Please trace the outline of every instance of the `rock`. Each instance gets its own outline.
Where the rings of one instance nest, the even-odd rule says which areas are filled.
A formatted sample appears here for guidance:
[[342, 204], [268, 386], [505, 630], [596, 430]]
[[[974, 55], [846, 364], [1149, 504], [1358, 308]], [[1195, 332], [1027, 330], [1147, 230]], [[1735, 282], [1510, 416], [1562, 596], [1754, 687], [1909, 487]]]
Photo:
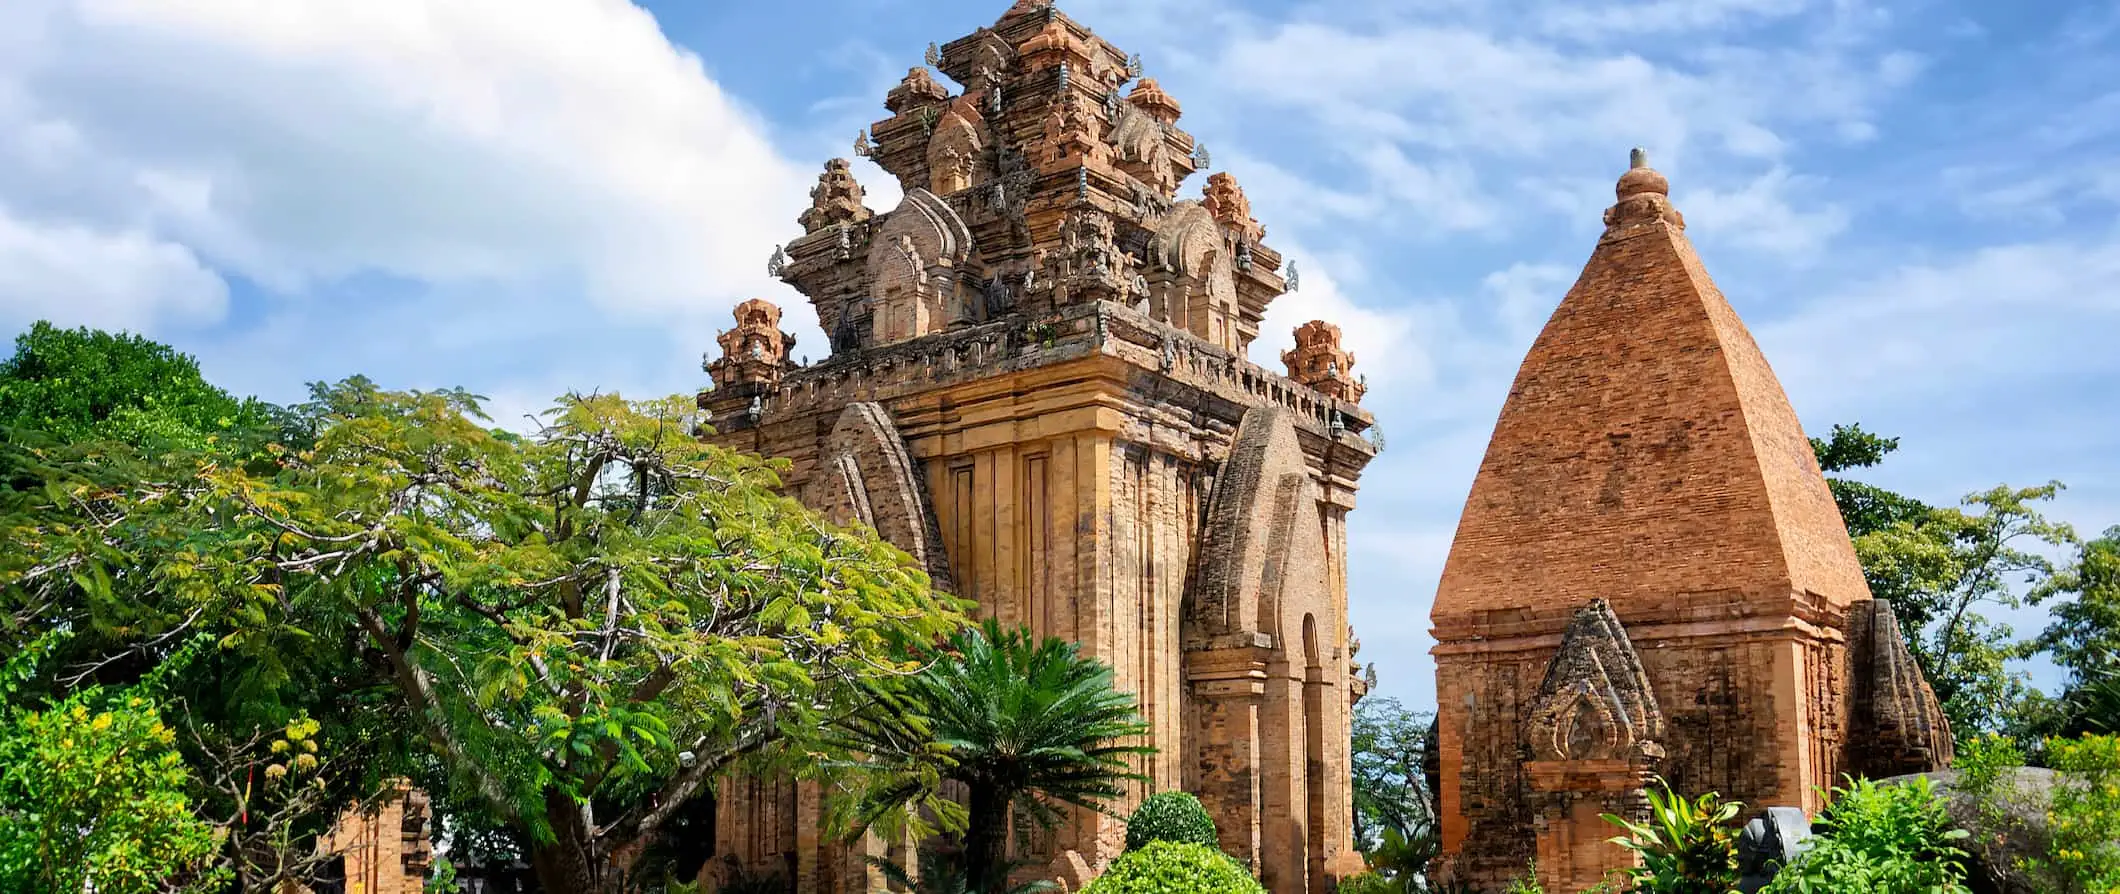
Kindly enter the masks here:
[[1801, 809], [1792, 807], [1769, 807], [1747, 822], [1741, 833], [1738, 844], [1739, 866], [1741, 874], [1740, 889], [1745, 894], [1753, 894], [1768, 884], [1783, 866], [1787, 865], [1801, 853], [1812, 834], [1808, 818]]
[[1930, 779], [1945, 803], [1955, 826], [1971, 835], [1959, 844], [1969, 853], [1967, 885], [1974, 894], [2042, 894], [2043, 889], [2015, 866], [2018, 859], [2045, 853], [2051, 841], [2046, 819], [2052, 791], [2059, 774], [2043, 768], [2020, 768], [2007, 772], [1997, 788], [2002, 794], [1995, 799], [1999, 822], [1991, 824], [1983, 820], [1982, 804], [1955, 788], [1959, 775], [1955, 770], [1899, 776], [1879, 781], [1883, 784], [1905, 783], [1922, 776]]

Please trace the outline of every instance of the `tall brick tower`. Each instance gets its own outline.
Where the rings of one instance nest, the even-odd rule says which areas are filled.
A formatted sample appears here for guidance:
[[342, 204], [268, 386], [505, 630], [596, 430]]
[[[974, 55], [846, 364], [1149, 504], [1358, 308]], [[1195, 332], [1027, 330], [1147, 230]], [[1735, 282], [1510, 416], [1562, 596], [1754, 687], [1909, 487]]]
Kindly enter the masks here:
[[1535, 855], [1548, 891], [1580, 891], [1626, 860], [1599, 813], [1639, 813], [1645, 780], [1659, 774], [1684, 794], [1715, 791], [1753, 806], [1822, 807], [1813, 787], [1831, 785], [1842, 772], [1885, 774], [1928, 770], [1949, 762], [1951, 737], [1928, 685], [1908, 656], [1888, 606], [1872, 601], [1850, 539], [1791, 406], [1759, 348], [1700, 264], [1666, 184], [1638, 149], [1591, 259], [1523, 360], [1466, 505], [1433, 608], [1438, 674], [1441, 812], [1446, 860], [1465, 879], [1490, 884], [1521, 873]]
[[[1139, 765], [1152, 778], [1115, 806], [1124, 811], [1155, 790], [1192, 790], [1211, 808], [1228, 852], [1253, 863], [1276, 894], [1325, 891], [1332, 877], [1361, 867], [1351, 848], [1350, 707], [1359, 695], [1346, 610], [1345, 527], [1360, 473], [1376, 451], [1360, 434], [1372, 424], [1335, 327], [1311, 324], [1285, 378], [1245, 359], [1268, 303], [1292, 286], [1234, 177], [1216, 173], [1198, 199], [1180, 199], [1179, 185], [1208, 164], [1207, 153], [1177, 125], [1181, 107], [1126, 55], [1049, 5], [1019, 1], [992, 26], [928, 50], [928, 65], [964, 88], [956, 94], [926, 67], [914, 68], [884, 100], [890, 115], [859, 137], [855, 149], [898, 179], [905, 198], [887, 214], [871, 211], [847, 161], [827, 162], [795, 240], [773, 255], [771, 270], [813, 302], [831, 351], [818, 365], [791, 365], [776, 309], [749, 301], [708, 367], [716, 387], [700, 395], [719, 443], [790, 460], [789, 491], [839, 521], [867, 523], [923, 563], [936, 580], [1004, 622], [1077, 641], [1138, 695], [1157, 753]], [[852, 849], [823, 838], [818, 790], [762, 778], [724, 787], [717, 809], [716, 857], [785, 873], [802, 892], [872, 890], [862, 853], [908, 855], [874, 840]], [[1077, 887], [1122, 847], [1121, 823], [1088, 811], [1020, 857]]]

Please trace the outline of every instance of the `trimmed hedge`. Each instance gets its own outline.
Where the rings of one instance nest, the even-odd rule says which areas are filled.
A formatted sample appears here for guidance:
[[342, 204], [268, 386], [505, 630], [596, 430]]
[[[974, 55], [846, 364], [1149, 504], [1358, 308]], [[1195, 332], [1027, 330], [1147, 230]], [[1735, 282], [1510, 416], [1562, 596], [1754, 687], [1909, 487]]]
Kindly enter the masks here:
[[1081, 894], [1264, 894], [1264, 887], [1236, 860], [1208, 846], [1167, 841], [1150, 841], [1140, 848], [1122, 854], [1105, 873], [1084, 887]]
[[1126, 849], [1130, 851], [1138, 849], [1153, 841], [1163, 841], [1198, 844], [1214, 850], [1219, 847], [1217, 831], [1213, 821], [1198, 798], [1186, 792], [1164, 792], [1149, 796], [1127, 821]]

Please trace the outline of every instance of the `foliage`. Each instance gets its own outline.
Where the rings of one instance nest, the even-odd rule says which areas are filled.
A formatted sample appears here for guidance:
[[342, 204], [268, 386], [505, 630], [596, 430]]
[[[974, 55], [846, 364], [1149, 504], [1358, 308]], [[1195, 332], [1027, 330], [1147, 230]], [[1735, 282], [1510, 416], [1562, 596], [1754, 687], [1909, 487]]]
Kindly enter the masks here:
[[1398, 883], [1375, 872], [1365, 872], [1339, 880], [1336, 894], [1402, 894], [1407, 890]]
[[88, 329], [63, 330], [41, 321], [17, 336], [15, 355], [0, 363], [0, 429], [38, 432], [60, 443], [105, 440], [134, 444], [147, 449], [201, 448], [217, 437], [247, 437], [272, 431], [283, 419], [277, 408], [249, 399], [239, 400], [204, 380], [195, 359], [136, 335], [106, 333]]
[[1948, 894], [1966, 891], [1964, 853], [1950, 842], [1966, 839], [1966, 832], [1954, 829], [1944, 804], [1927, 778], [1920, 777], [1903, 784], [1883, 785], [1857, 778], [1832, 793], [1831, 803], [1814, 824], [1819, 833], [1791, 866], [1785, 867], [1765, 890], [1774, 894], [1826, 894], [1830, 892], [1867, 891], [1883, 894]]
[[[1146, 778], [1127, 769], [1131, 757], [1152, 752], [1150, 747], [1126, 744], [1147, 732], [1131, 695], [1114, 691], [1111, 668], [1079, 654], [1077, 645], [1053, 637], [1037, 642], [1026, 629], [1005, 630], [991, 618], [981, 627], [960, 632], [922, 671], [903, 680], [901, 692], [878, 697], [900, 709], [851, 717], [846, 748], [870, 755], [861, 766], [873, 780], [855, 818], [857, 828], [907, 825], [918, 836], [931, 831], [923, 817], [934, 816], [946, 830], [962, 830], [966, 870], [993, 890], [1006, 868], [1001, 857], [1011, 818], [1050, 827], [1060, 819], [1055, 802], [1103, 811], [1107, 801], [1124, 795], [1123, 783]], [[963, 806], [945, 795], [944, 782], [961, 783], [970, 791]]]
[[1361, 701], [1354, 710], [1351, 741], [1351, 760], [1357, 845], [1366, 849], [1378, 846], [1386, 829], [1397, 829], [1407, 839], [1433, 838], [1435, 822], [1434, 794], [1428, 790], [1422, 764], [1432, 745], [1433, 713], [1410, 711], [1395, 699], [1370, 697]]
[[1385, 828], [1378, 844], [1364, 854], [1365, 862], [1372, 871], [1398, 884], [1402, 890], [1419, 890], [1425, 883], [1425, 872], [1429, 864], [1440, 852], [1440, 840], [1431, 824], [1410, 837], [1395, 828]]
[[1219, 848], [1219, 840], [1214, 822], [1199, 799], [1190, 793], [1173, 791], [1159, 793], [1146, 798], [1127, 820], [1126, 845], [1127, 850], [1137, 849], [1152, 841], [1190, 842]]
[[[0, 578], [11, 603], [92, 603], [91, 626], [147, 641], [187, 627], [214, 631], [213, 670], [242, 687], [288, 696], [276, 709], [327, 707], [344, 740], [367, 748], [364, 773], [407, 772], [474, 828], [504, 829], [524, 844], [548, 891], [615, 890], [655, 869], [638, 863], [679, 812], [737, 766], [832, 751], [827, 731], [842, 718], [875, 708], [877, 691], [918, 666], [898, 658], [961, 625], [957, 603], [932, 592], [924, 575], [871, 533], [834, 529], [777, 492], [776, 466], [698, 442], [688, 399], [631, 403], [614, 396], [564, 398], [538, 434], [523, 438], [482, 428], [476, 397], [462, 392], [390, 393], [357, 379], [314, 389], [298, 420], [314, 443], [271, 449], [275, 463], [142, 467], [140, 475], [58, 485], [92, 497], [94, 523], [57, 511], [0, 519], [23, 548], [0, 562]], [[248, 709], [235, 701], [206, 711], [198, 727], [230, 755], [242, 755], [262, 721], [216, 715]]]
[[[91, 687], [43, 711], [12, 710], [0, 730], [0, 889], [28, 894], [72, 894], [91, 889], [103, 894], [214, 890], [224, 879], [208, 866], [219, 845], [212, 826], [196, 816], [185, 790], [190, 777], [175, 746], [175, 732], [161, 721], [155, 704], [135, 693], [110, 693]], [[48, 636], [7, 662], [0, 690], [11, 692], [56, 638]]]
[[[2060, 482], [2024, 489], [2001, 486], [1967, 496], [1960, 507], [1937, 507], [1866, 484], [1836, 477], [1827, 480], [1850, 531], [1873, 596], [1891, 601], [1906, 643], [1935, 689], [1955, 732], [1962, 737], [1988, 730], [2028, 731], [2047, 710], [2020, 672], [2010, 670], [2008, 662], [2032, 656], [2037, 644], [2018, 641], [2014, 630], [1983, 615], [1983, 609], [2009, 609], [2058, 594], [2068, 581], [2039, 549], [2077, 544], [2072, 528], [2046, 519], [2038, 507], [2062, 491]], [[1829, 473], [1874, 466], [1899, 446], [1897, 438], [1884, 438], [1851, 426], [1836, 426], [1830, 439], [1811, 441], [1822, 469]]]
[[1085, 886], [1082, 894], [1263, 894], [1264, 888], [1243, 865], [1227, 855], [1204, 845], [1163, 841], [1156, 841], [1136, 850], [1126, 852], [1113, 862], [1105, 873]]
[[2052, 620], [2039, 642], [2069, 674], [2067, 688], [2060, 700], [2057, 732], [2070, 737], [2087, 733], [2120, 733], [2120, 525], [2082, 543], [2074, 561], [2050, 579], [2046, 587], [2032, 596], [2034, 603], [2069, 595], [2051, 607]]
[[1608, 840], [1638, 855], [1641, 864], [1621, 871], [1620, 877], [1633, 884], [1632, 890], [1657, 894], [1724, 894], [1735, 889], [1739, 876], [1736, 844], [1739, 831], [1731, 822], [1743, 808], [1739, 802], [1723, 802], [1717, 793], [1706, 793], [1691, 801], [1673, 792], [1661, 778], [1655, 788], [1644, 790], [1650, 814], [1647, 822], [1637, 822], [1609, 814], [1602, 817], [1627, 833]]
[[[1014, 886], [1004, 884], [982, 890], [973, 884], [973, 874], [967, 870], [961, 852], [949, 848], [928, 846], [920, 849], [918, 860], [919, 873], [917, 878], [906, 872], [904, 868], [883, 858], [871, 857], [867, 860], [897, 889], [919, 894], [1037, 894], [1058, 890], [1060, 886], [1050, 879], [1032, 879]], [[1008, 862], [1000, 871], [1003, 877], [1026, 864], [1019, 862]]]
[[1533, 860], [1527, 866], [1526, 874], [1510, 880], [1502, 894], [1546, 894], [1538, 878], [1537, 862]]
[[2065, 774], [2054, 786], [2050, 816], [2051, 846], [2046, 857], [2027, 860], [2026, 871], [2051, 880], [2056, 891], [2120, 892], [2120, 737], [2093, 735], [2076, 740], [2056, 739], [2047, 741], [2047, 756], [2054, 770]]

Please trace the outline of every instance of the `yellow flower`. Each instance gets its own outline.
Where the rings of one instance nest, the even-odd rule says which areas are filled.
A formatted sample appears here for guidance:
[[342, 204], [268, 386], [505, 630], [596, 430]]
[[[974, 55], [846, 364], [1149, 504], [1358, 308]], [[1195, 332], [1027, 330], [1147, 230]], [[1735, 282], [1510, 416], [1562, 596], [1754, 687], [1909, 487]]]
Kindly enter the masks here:
[[98, 731], [104, 731], [109, 729], [112, 724], [112, 716], [106, 713], [97, 715], [91, 725], [91, 729]]

